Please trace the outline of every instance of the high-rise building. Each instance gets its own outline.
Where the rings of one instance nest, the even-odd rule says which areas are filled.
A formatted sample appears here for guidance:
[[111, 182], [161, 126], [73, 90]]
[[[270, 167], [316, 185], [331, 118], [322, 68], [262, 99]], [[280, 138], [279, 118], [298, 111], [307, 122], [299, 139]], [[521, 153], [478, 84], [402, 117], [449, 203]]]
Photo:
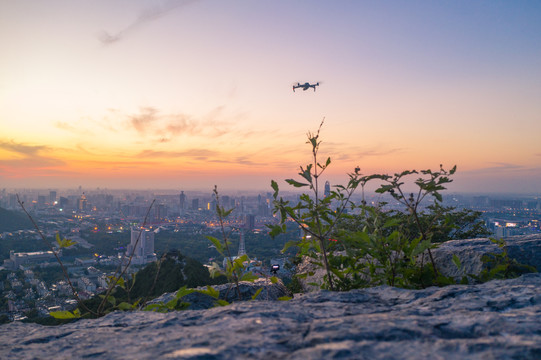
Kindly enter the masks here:
[[49, 201], [50, 205], [54, 205], [54, 204], [56, 201], [57, 196], [57, 192], [55, 191], [50, 191], [49, 194]]
[[179, 197], [179, 208], [181, 215], [183, 212], [186, 208], [186, 194], [185, 196], [184, 191], [181, 191], [181, 193]]
[[156, 222], [160, 222], [164, 220], [167, 216], [168, 210], [166, 205], [164, 204], [158, 204], [154, 209], [154, 221]]
[[249, 214], [248, 213], [245, 217], [245, 221], [244, 228], [247, 230], [253, 230], [255, 227], [255, 215]]
[[131, 228], [131, 240], [128, 246], [126, 256], [128, 257], [132, 256], [131, 264], [142, 265], [156, 260], [156, 256], [154, 253], [154, 232], [148, 229], [144, 228]]
[[325, 182], [324, 191], [324, 197], [326, 197], [330, 196], [331, 192], [331, 189], [329, 181], [327, 181]]
[[38, 200], [37, 202], [38, 208], [43, 209], [45, 207], [46, 201], [46, 197], [43, 195], [38, 195]]
[[79, 199], [78, 202], [78, 210], [81, 211], [86, 211], [87, 207], [87, 200], [85, 194], [83, 193]]

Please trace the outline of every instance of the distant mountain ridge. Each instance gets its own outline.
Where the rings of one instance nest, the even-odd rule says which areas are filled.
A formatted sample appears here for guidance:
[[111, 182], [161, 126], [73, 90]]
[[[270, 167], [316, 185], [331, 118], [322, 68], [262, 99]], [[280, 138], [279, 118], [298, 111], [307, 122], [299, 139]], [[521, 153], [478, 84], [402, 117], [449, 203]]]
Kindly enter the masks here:
[[14, 231], [32, 228], [32, 222], [27, 218], [25, 214], [18, 212], [5, 209], [0, 207], [0, 233], [8, 231]]

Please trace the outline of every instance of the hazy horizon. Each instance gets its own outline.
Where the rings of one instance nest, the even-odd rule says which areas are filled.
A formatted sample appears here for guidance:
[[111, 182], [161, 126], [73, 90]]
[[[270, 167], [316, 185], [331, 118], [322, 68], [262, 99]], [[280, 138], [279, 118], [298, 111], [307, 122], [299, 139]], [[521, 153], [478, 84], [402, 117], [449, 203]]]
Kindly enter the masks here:
[[[95, 1], [88, 2], [30, 0], [0, 3], [0, 42], [4, 51], [0, 61], [0, 188], [23, 188], [192, 189], [239, 189], [269, 191], [271, 178], [279, 182], [282, 190], [290, 190], [282, 180], [296, 177], [299, 167], [311, 161], [305, 133], [316, 131], [323, 118], [321, 160], [333, 159], [325, 179], [334, 184], [345, 184], [349, 172], [359, 165], [363, 174], [386, 173], [415, 170], [459, 167], [448, 192], [539, 194], [541, 181], [541, 21], [541, 2], [431, 2], [374, 2], [286, 1], [261, 2], [202, 0], [137, 0], [126, 2]], [[297, 82], [321, 83], [316, 91], [291, 90]]]

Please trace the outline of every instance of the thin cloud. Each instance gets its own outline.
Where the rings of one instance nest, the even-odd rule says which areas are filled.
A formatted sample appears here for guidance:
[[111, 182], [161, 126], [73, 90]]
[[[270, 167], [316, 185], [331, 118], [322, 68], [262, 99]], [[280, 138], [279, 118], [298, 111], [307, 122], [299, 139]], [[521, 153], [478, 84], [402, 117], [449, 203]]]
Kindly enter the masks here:
[[58, 121], [53, 124], [56, 128], [72, 132], [76, 132], [77, 130], [77, 128], [65, 122], [62, 122]]
[[161, 114], [158, 109], [151, 107], [142, 107], [139, 113], [126, 116], [128, 119], [127, 124], [128, 128], [134, 129], [140, 136], [149, 137], [156, 143], [166, 143], [171, 141], [175, 137], [188, 135], [191, 136], [202, 136], [208, 138], [216, 138], [232, 132], [231, 127], [227, 121], [221, 119], [226, 116], [223, 113], [223, 107], [218, 107], [212, 110], [206, 115], [199, 119], [194, 118], [186, 114]]
[[175, 10], [188, 5], [197, 1], [198, 0], [169, 0], [162, 4], [151, 7], [143, 10], [136, 20], [122, 30], [114, 34], [112, 34], [106, 31], [101, 31], [97, 36], [98, 40], [105, 46], [111, 45], [123, 39], [130, 34], [150, 22], [155, 21], [165, 16], [169, 13]]
[[142, 134], [146, 133], [150, 125], [158, 120], [157, 115], [158, 111], [154, 108], [150, 107], [146, 107], [141, 109], [141, 113], [139, 114], [130, 116], [130, 123], [134, 129], [138, 132]]
[[188, 149], [190, 150], [178, 151], [163, 151], [145, 150], [137, 154], [137, 157], [142, 158], [171, 158], [190, 157], [194, 157], [198, 158], [205, 159], [212, 156], [216, 156], [220, 153], [210, 150], [206, 149]]
[[25, 156], [36, 156], [40, 151], [47, 150], [48, 147], [41, 145], [33, 146], [35, 145], [27, 145], [20, 143], [15, 143], [12, 139], [10, 142], [2, 141], [0, 143], [0, 148], [5, 150], [19, 154]]
[[269, 165], [266, 163], [262, 163], [254, 162], [245, 157], [236, 157], [236, 158], [232, 160], [220, 159], [213, 159], [208, 161], [214, 163], [233, 164], [239, 165], [254, 166], [258, 166]]
[[5, 171], [9, 171], [9, 169], [44, 169], [61, 166], [65, 164], [65, 162], [56, 158], [48, 156], [45, 156], [41, 153], [50, 153], [52, 149], [49, 147], [41, 145], [28, 145], [21, 143], [17, 143], [13, 141], [0, 141], [0, 149], [13, 153], [18, 157], [15, 159], [0, 160], [0, 165]]
[[352, 152], [352, 154], [348, 151], [341, 151], [336, 155], [336, 159], [341, 161], [350, 160], [357, 160], [369, 157], [380, 157], [387, 156], [392, 154], [399, 153], [404, 150], [400, 148], [391, 148], [393, 149], [381, 150], [367, 150], [359, 152]]
[[201, 131], [197, 123], [189, 118], [188, 116], [184, 115], [174, 115], [171, 120], [166, 126], [166, 132], [172, 135], [191, 134], [195, 134]]
[[514, 171], [527, 170], [524, 166], [516, 164], [507, 163], [499, 162], [494, 162], [492, 166], [464, 171], [464, 173], [474, 174], [477, 173], [483, 173], [504, 172], [510, 172]]

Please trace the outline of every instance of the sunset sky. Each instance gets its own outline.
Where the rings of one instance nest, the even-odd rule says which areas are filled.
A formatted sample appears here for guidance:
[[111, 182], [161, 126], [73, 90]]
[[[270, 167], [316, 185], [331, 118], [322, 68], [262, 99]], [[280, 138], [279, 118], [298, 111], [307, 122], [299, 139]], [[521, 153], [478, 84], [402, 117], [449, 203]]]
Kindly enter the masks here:
[[[310, 162], [310, 148], [305, 144], [307, 131], [316, 131], [323, 118], [321, 156], [333, 158], [328, 177], [332, 183], [342, 183], [357, 165], [364, 174], [458, 166], [452, 191], [541, 193], [541, 1], [401, 1], [107, 0], [85, 1], [63, 0], [0, 0], [0, 188], [74, 188], [78, 186], [113, 188], [212, 189], [214, 183], [223, 188], [270, 190], [270, 181], [294, 177], [299, 166]], [[292, 83], [321, 82], [316, 91], [292, 91]]]

